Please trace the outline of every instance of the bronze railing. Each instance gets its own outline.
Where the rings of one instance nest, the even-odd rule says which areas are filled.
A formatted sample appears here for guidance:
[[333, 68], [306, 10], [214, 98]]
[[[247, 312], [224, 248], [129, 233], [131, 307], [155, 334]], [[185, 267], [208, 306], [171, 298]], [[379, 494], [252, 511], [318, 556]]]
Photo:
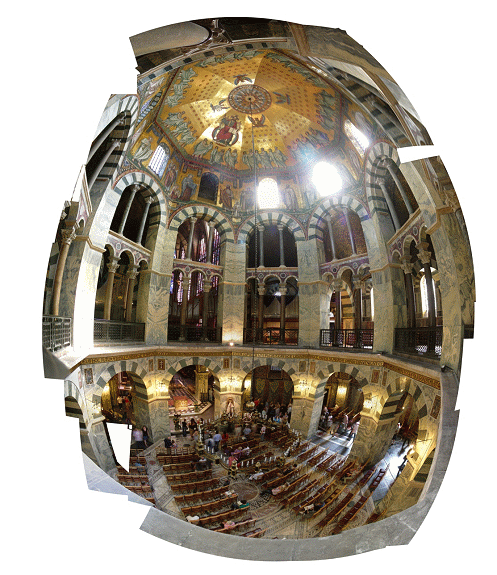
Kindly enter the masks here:
[[282, 330], [279, 328], [244, 328], [244, 343], [251, 344], [249, 343], [254, 343], [266, 345], [298, 345], [298, 337], [299, 329], [288, 329]]
[[168, 342], [176, 341], [199, 342], [205, 341], [218, 343], [221, 342], [222, 330], [221, 328], [216, 328], [197, 326], [187, 326], [189, 325], [182, 326], [174, 324], [169, 324], [168, 329]]
[[440, 357], [442, 348], [443, 326], [436, 326], [434, 327], [398, 328], [395, 331], [395, 338], [394, 351], [432, 357]]
[[143, 343], [145, 339], [145, 323], [121, 322], [109, 320], [95, 319], [94, 322], [94, 344], [126, 342], [127, 343]]
[[373, 341], [374, 329], [322, 329], [320, 332], [320, 346], [327, 347], [355, 348], [356, 349], [373, 349]]
[[53, 316], [43, 316], [42, 337], [42, 346], [53, 352], [59, 351], [59, 350], [72, 345], [72, 318]]

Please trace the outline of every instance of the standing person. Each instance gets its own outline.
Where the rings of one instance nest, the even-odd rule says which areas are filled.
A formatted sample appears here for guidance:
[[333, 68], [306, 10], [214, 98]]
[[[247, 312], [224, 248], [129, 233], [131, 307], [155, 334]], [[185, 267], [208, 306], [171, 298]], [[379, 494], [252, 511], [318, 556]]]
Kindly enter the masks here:
[[352, 440], [355, 439], [359, 425], [360, 421], [358, 418], [353, 424], [352, 423], [351, 430], [349, 436]]
[[287, 408], [288, 422], [289, 423], [290, 423], [292, 410], [292, 405], [290, 402]]
[[216, 432], [213, 437], [214, 443], [214, 449], [216, 453], [219, 449], [219, 443], [221, 442], [222, 438], [222, 437], [218, 430], [216, 430]]
[[261, 441], [264, 441], [266, 430], [266, 426], [263, 424], [260, 431]]
[[186, 436], [188, 432], [188, 425], [186, 419], [183, 419], [182, 424], [182, 433], [183, 437], [187, 437]]
[[143, 439], [145, 447], [148, 447], [149, 445], [150, 438], [147, 427], [145, 426], [142, 427]]
[[197, 429], [197, 424], [194, 418], [191, 418], [189, 425], [190, 436], [193, 440], [194, 433]]
[[143, 432], [140, 428], [135, 428], [132, 433], [133, 437], [138, 449], [143, 450], [145, 447], [143, 440]]

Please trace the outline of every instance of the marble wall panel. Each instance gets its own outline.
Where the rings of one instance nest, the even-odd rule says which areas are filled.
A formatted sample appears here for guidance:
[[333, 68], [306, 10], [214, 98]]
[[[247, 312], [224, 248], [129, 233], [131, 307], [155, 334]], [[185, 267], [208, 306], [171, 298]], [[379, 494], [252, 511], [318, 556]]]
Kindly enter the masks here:
[[169, 404], [168, 399], [156, 399], [148, 402], [148, 413], [150, 424], [149, 428], [154, 442], [159, 441], [170, 435]]

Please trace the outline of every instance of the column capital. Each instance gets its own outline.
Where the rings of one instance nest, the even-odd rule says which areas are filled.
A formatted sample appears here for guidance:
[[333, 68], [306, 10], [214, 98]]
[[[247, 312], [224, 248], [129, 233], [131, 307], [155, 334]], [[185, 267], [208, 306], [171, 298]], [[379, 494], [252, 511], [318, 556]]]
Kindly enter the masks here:
[[277, 225], [277, 229], [282, 232], [285, 227], [285, 225], [281, 223], [278, 223]]
[[418, 252], [418, 256], [423, 265], [429, 264], [431, 263], [431, 259], [432, 253], [425, 249], [430, 245], [426, 242], [419, 242], [416, 246]]
[[258, 294], [261, 295], [265, 295], [266, 289], [266, 288], [265, 284], [259, 284], [257, 288], [258, 290]]
[[208, 225], [210, 228], [214, 228], [216, 226], [216, 222], [214, 220], [210, 220], [208, 223]]
[[150, 195], [145, 198], [145, 203], [150, 205], [153, 201], [153, 197]]
[[330, 285], [334, 291], [339, 291], [341, 290], [343, 286], [343, 282], [342, 280], [337, 278], [338, 279], [332, 279], [330, 283]]
[[412, 274], [413, 266], [413, 265], [410, 260], [410, 256], [405, 255], [407, 256], [402, 256], [400, 259], [401, 265], [402, 271], [403, 269], [404, 274]]
[[260, 223], [257, 224], [257, 228], [259, 231], [263, 231], [265, 227], [264, 224]]
[[117, 270], [119, 266], [119, 258], [113, 256], [110, 260], [107, 265], [109, 273], [115, 273]]
[[285, 285], [280, 285], [279, 290], [280, 294], [282, 295], [286, 295], [288, 291], [288, 287]]
[[75, 238], [76, 236], [76, 231], [74, 227], [70, 227], [72, 228], [66, 228], [62, 230], [61, 229], [62, 238], [62, 242], [65, 244], [70, 245]]
[[138, 269], [136, 266], [132, 266], [127, 272], [127, 274], [126, 274], [129, 279], [135, 279], [137, 276], [139, 272], [138, 273]]

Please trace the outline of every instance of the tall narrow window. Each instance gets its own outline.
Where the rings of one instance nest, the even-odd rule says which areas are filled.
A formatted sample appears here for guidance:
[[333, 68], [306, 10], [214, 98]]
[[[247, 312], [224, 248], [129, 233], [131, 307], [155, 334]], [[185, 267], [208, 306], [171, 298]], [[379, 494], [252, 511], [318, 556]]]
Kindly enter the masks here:
[[277, 183], [274, 179], [270, 178], [265, 178], [261, 180], [257, 189], [257, 199], [259, 208], [264, 209], [273, 209], [279, 206], [281, 201]]
[[366, 149], [370, 143], [368, 139], [350, 120], [346, 119], [344, 125], [344, 130], [349, 139], [359, 153], [363, 156]]
[[214, 227], [213, 229], [214, 235], [213, 239], [212, 254], [212, 263], [216, 265], [219, 265], [220, 261], [220, 236], [216, 229]]
[[371, 320], [374, 321], [374, 293], [373, 288], [371, 288], [370, 293], [371, 314]]
[[169, 149], [164, 144], [160, 144], [156, 149], [149, 163], [149, 168], [154, 172], [160, 177], [162, 177], [167, 163], [169, 159]]
[[[428, 294], [426, 277], [427, 276], [423, 275], [420, 281], [421, 304], [422, 306], [422, 317], [428, 317], [429, 306], [428, 301]], [[435, 293], [435, 284], [433, 278], [432, 279], [433, 293]], [[436, 298], [434, 302], [435, 308], [435, 314], [437, 313], [436, 304]], [[435, 270], [432, 267], [432, 274]]]

